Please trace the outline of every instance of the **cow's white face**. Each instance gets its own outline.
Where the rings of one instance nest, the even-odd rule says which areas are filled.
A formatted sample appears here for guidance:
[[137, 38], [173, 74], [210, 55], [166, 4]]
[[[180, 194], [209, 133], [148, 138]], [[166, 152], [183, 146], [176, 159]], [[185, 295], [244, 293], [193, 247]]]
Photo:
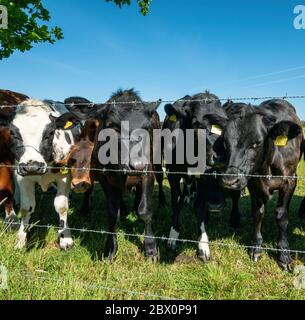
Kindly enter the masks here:
[[15, 145], [16, 159], [18, 163], [17, 171], [19, 175], [25, 176], [32, 175], [42, 175], [46, 173], [48, 165], [53, 161], [57, 162], [65, 157], [68, 153], [74, 141], [71, 131], [56, 130], [56, 118], [68, 111], [62, 106], [56, 108], [56, 112], [50, 109], [49, 105], [42, 101], [29, 99], [19, 105], [15, 118], [12, 122], [11, 129]]

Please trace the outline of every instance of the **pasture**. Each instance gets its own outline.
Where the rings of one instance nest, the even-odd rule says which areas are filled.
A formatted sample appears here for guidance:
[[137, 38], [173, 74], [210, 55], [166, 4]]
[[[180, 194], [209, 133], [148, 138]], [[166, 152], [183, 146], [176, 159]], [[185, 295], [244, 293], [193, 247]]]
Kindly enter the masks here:
[[[196, 258], [196, 244], [180, 243], [176, 256], [168, 253], [166, 242], [158, 240], [160, 259], [158, 263], [153, 263], [145, 259], [142, 249], [143, 239], [119, 236], [119, 247], [116, 259], [112, 264], [101, 260], [105, 235], [72, 231], [76, 245], [68, 252], [60, 251], [57, 245], [57, 231], [51, 227], [50, 230], [35, 228], [31, 230], [28, 250], [15, 251], [16, 234], [4, 232], [3, 212], [0, 221], [0, 261], [9, 271], [8, 290], [0, 290], [0, 299], [158, 299], [158, 296], [182, 299], [305, 299], [305, 291], [295, 289], [293, 285], [294, 275], [280, 270], [275, 259], [275, 253], [264, 251], [262, 260], [256, 264], [251, 262], [246, 249], [235, 247], [218, 247], [212, 242], [232, 243], [244, 245], [250, 245], [252, 230], [252, 221], [250, 213], [250, 201], [248, 195], [241, 200], [242, 228], [240, 234], [233, 235], [230, 231], [228, 225], [230, 203], [228, 199], [225, 211], [221, 214], [212, 214], [207, 230], [211, 244], [212, 261], [206, 264]], [[104, 196], [99, 186], [96, 184], [92, 199], [92, 208], [88, 218], [81, 217], [77, 212], [83, 196], [73, 194], [69, 218], [69, 224], [71, 228], [106, 230], [107, 217]], [[289, 240], [291, 249], [305, 250], [305, 222], [297, 217], [297, 211], [305, 191], [305, 180], [299, 180], [290, 208]], [[37, 194], [37, 210], [30, 221], [44, 225], [58, 225], [57, 216], [54, 210], [52, 191], [43, 195]], [[156, 236], [168, 236], [170, 221], [170, 195], [167, 180], [164, 180], [167, 199], [167, 208], [158, 209], [157, 187], [154, 194], [155, 209], [153, 226]], [[277, 193], [268, 206], [263, 226], [264, 246], [275, 247], [274, 239], [278, 236], [274, 216], [274, 207]], [[192, 207], [185, 207], [182, 212], [182, 238], [197, 240], [196, 223]], [[139, 234], [143, 232], [142, 222], [131, 212], [128, 217], [122, 219], [119, 225], [119, 232]], [[295, 264], [304, 264], [304, 256], [293, 254]], [[299, 175], [305, 176], [305, 166], [302, 159], [299, 169]], [[133, 197], [128, 196], [127, 203], [132, 207]]]

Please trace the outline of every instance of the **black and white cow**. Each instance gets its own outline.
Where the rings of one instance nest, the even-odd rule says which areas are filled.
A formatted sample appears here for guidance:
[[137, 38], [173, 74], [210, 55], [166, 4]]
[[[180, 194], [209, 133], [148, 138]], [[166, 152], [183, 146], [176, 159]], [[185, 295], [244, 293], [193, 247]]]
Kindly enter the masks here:
[[[50, 166], [55, 165], [67, 155], [75, 141], [77, 137], [79, 129], [75, 126], [72, 131], [67, 129], [71, 124], [67, 116], [68, 111], [64, 104], [30, 99], [28, 99], [17, 106], [16, 111], [10, 126], [10, 131], [13, 138], [13, 144], [12, 148], [15, 155], [17, 169], [15, 173], [15, 177], [20, 194], [20, 210], [22, 218], [18, 236], [17, 248], [21, 248], [26, 245], [27, 231], [27, 225], [34, 210], [36, 205], [35, 196], [35, 185], [39, 184], [43, 192], [46, 192], [51, 184], [55, 183], [57, 187], [57, 193], [54, 200], [55, 209], [59, 216], [60, 223], [59, 236], [59, 244], [61, 249], [69, 249], [73, 244], [73, 242], [67, 221], [67, 215], [69, 206], [68, 199], [70, 188], [70, 175], [51, 169]], [[59, 129], [59, 127], [66, 127], [66, 130]]]

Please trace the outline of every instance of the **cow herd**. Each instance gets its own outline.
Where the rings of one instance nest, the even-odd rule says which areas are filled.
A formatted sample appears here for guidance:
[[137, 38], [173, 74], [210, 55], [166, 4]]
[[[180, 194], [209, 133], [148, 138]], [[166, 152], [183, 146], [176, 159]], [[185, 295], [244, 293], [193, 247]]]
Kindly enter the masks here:
[[[155, 179], [158, 183], [159, 206], [164, 206], [166, 201], [163, 189], [163, 166], [165, 166], [171, 193], [172, 222], [169, 228], [168, 248], [175, 251], [180, 234], [180, 210], [193, 197], [198, 229], [198, 256], [206, 262], [210, 259], [209, 242], [206, 227], [211, 212], [223, 210], [226, 196], [232, 198], [232, 207], [230, 217], [230, 227], [235, 230], [240, 228], [239, 198], [246, 186], [250, 192], [253, 221], [253, 238], [250, 251], [251, 258], [257, 262], [261, 256], [263, 239], [261, 229], [266, 205], [275, 190], [279, 192], [275, 215], [279, 233], [277, 241], [279, 266], [287, 270], [292, 262], [287, 235], [289, 205], [297, 183], [296, 170], [304, 150], [304, 141], [302, 125], [293, 106], [285, 100], [272, 100], [264, 102], [257, 106], [229, 101], [223, 105], [216, 95], [207, 92], [185, 97], [165, 106], [166, 117], [162, 126], [157, 111], [161, 101], [149, 103], [143, 101], [134, 90], [119, 90], [103, 104], [95, 104], [82, 97], [70, 97], [62, 103], [49, 100], [35, 100], [21, 94], [0, 89], [0, 201], [4, 203], [7, 223], [19, 223], [17, 249], [25, 247], [31, 214], [35, 211], [35, 186], [39, 184], [43, 193], [56, 184], [56, 194], [53, 204], [59, 217], [59, 248], [66, 250], [74, 245], [68, 223], [69, 192], [84, 193], [81, 213], [85, 215], [89, 212], [91, 193], [95, 182], [100, 183], [104, 193], [108, 216], [108, 233], [104, 253], [111, 261], [117, 253], [116, 229], [119, 218], [128, 212], [124, 202], [124, 194], [134, 191], [134, 210], [145, 224], [144, 248], [146, 257], [155, 260], [159, 254], [153, 231], [153, 195]], [[176, 158], [178, 142], [186, 144], [185, 135], [175, 137], [171, 146], [172, 159], [170, 163], [155, 163], [152, 156], [157, 152], [164, 152], [166, 146], [164, 142], [150, 145], [150, 157], [148, 162], [132, 157], [126, 162], [103, 164], [100, 160], [100, 153], [105, 142], [99, 135], [109, 129], [114, 130], [120, 142], [116, 151], [119, 156], [124, 152], [124, 136], [121, 123], [127, 121], [130, 131], [140, 129], [147, 130], [151, 139], [154, 130], [183, 131], [194, 130], [196, 142], [201, 128], [206, 132], [205, 171], [195, 175], [188, 174], [188, 167]], [[16, 217], [14, 206], [19, 207], [21, 222]], [[305, 201], [302, 202], [299, 214], [305, 215]], [[131, 150], [136, 142], [129, 140]]]

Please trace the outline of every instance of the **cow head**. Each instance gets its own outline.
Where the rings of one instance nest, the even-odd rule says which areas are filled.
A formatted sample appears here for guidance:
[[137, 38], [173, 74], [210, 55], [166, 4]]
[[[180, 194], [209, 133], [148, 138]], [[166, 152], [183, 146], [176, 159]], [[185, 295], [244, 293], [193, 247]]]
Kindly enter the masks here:
[[[47, 166], [51, 164], [58, 153], [63, 150], [69, 150], [73, 141], [73, 137], [67, 132], [60, 130], [62, 126], [70, 129], [76, 124], [75, 120], [72, 125], [71, 115], [66, 113], [60, 116], [56, 113], [51, 111], [48, 104], [42, 101], [29, 99], [20, 104], [17, 109], [16, 114], [10, 126], [10, 132], [13, 140], [12, 151], [18, 164], [17, 169], [17, 173], [22, 176], [37, 175], [41, 175], [45, 174], [47, 170]], [[57, 144], [53, 145], [56, 138]], [[63, 156], [65, 155], [63, 151]]]
[[[88, 100], [81, 98], [70, 98], [65, 101], [70, 103], [69, 109], [71, 114], [83, 120], [90, 119], [95, 119], [99, 121], [99, 126], [97, 132], [94, 150], [94, 157], [106, 142], [101, 137], [102, 132], [111, 132], [116, 135], [118, 142], [118, 149], [114, 151], [117, 155], [118, 162], [115, 166], [118, 170], [135, 171], [144, 171], [149, 163], [143, 161], [139, 157], [135, 157], [130, 153], [127, 161], [121, 162], [121, 158], [122, 148], [124, 148], [128, 138], [129, 146], [129, 153], [140, 142], [136, 139], [133, 139], [131, 133], [135, 134], [139, 129], [143, 129], [150, 135], [153, 129], [153, 124], [152, 122], [153, 116], [161, 102], [151, 103], [147, 103], [142, 101], [135, 91], [131, 90], [119, 91], [113, 95], [105, 104], [96, 105], [98, 104], [88, 104]], [[128, 125], [128, 132], [121, 132], [127, 128], [122, 128], [122, 122]], [[138, 154], [145, 154], [144, 150], [139, 150]], [[142, 148], [149, 147], [142, 143]], [[150, 140], [150, 146], [152, 144]], [[112, 168], [114, 167], [110, 164]]]
[[62, 165], [71, 168], [71, 188], [74, 192], [79, 193], [83, 193], [92, 187], [93, 182], [91, 172], [91, 163], [96, 131], [99, 123], [95, 120], [87, 120], [82, 130], [79, 141], [74, 144], [66, 158], [59, 162], [59, 165]]
[[246, 175], [251, 175], [257, 173], [262, 166], [264, 162], [271, 163], [273, 158], [278, 139], [280, 144], [286, 145], [301, 133], [302, 129], [295, 123], [288, 121], [277, 122], [277, 118], [261, 109], [257, 109], [256, 111], [246, 115], [245, 117], [232, 119], [228, 121], [224, 130], [224, 143], [228, 161], [225, 173], [221, 180], [224, 187], [232, 189], [241, 190], [247, 186], [248, 178]]

